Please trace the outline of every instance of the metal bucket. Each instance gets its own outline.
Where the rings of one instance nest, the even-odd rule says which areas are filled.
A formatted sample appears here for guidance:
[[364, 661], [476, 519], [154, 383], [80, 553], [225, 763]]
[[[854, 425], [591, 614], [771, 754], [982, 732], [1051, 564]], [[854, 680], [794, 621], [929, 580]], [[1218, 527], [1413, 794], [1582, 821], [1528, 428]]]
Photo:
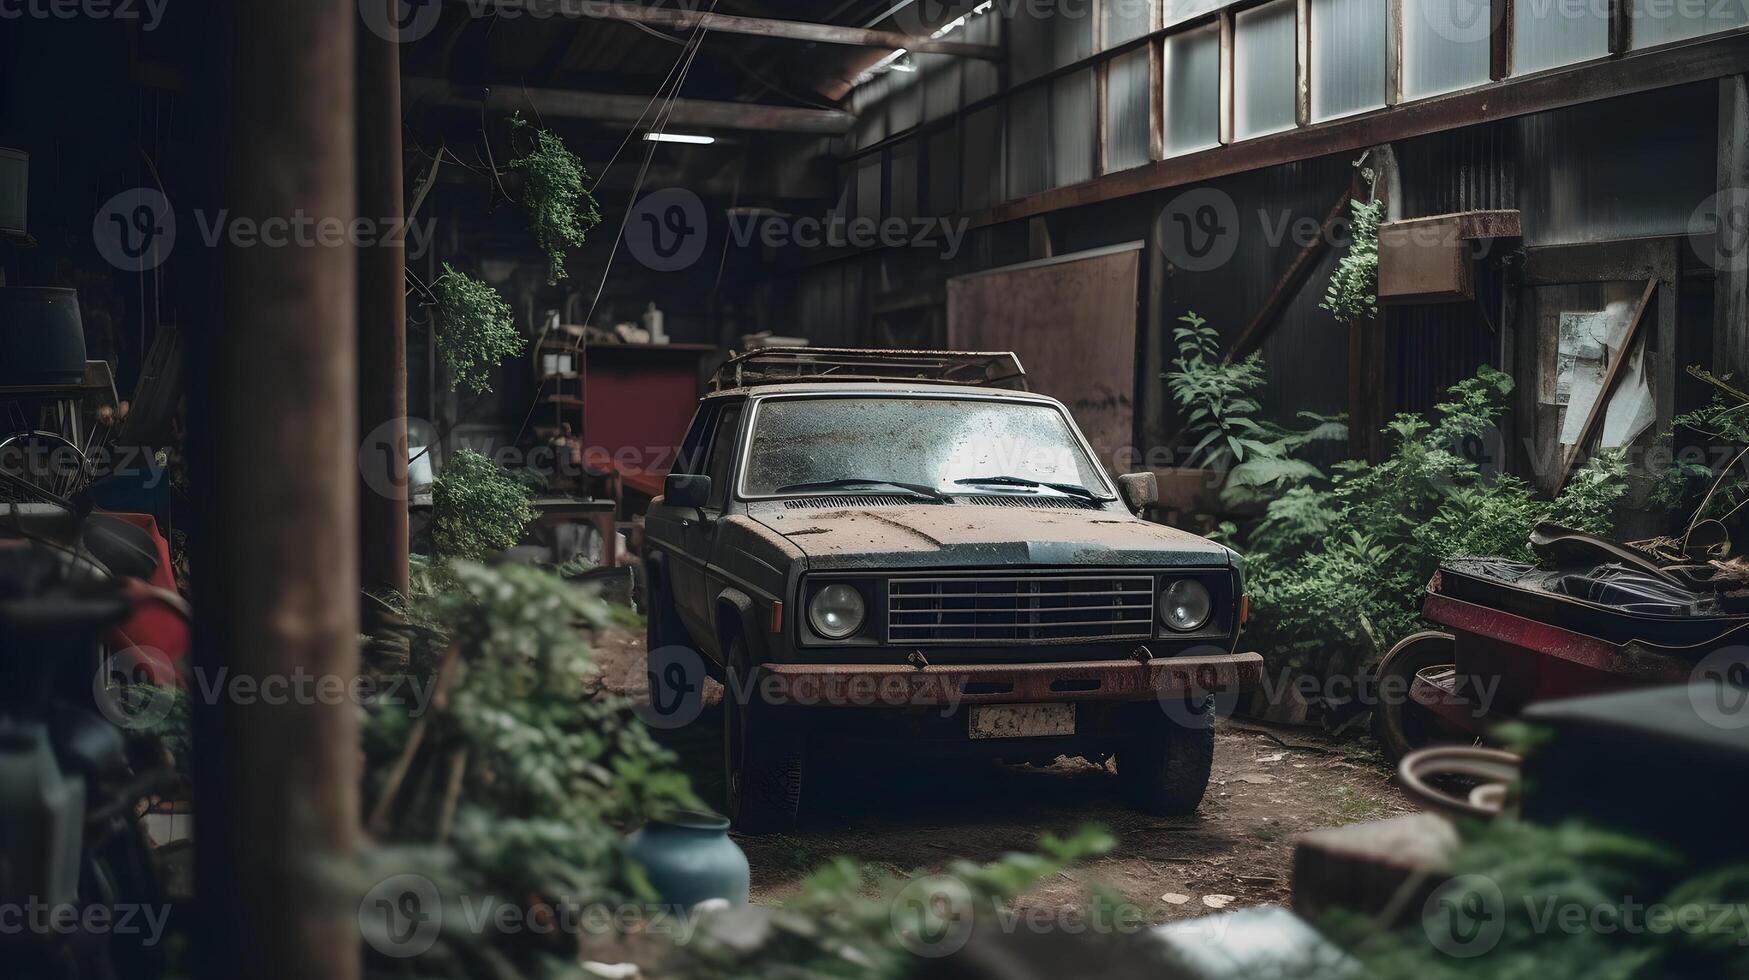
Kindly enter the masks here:
[[0, 386], [75, 385], [83, 380], [86, 356], [85, 340], [76, 291], [72, 289], [41, 287], [0, 287]]

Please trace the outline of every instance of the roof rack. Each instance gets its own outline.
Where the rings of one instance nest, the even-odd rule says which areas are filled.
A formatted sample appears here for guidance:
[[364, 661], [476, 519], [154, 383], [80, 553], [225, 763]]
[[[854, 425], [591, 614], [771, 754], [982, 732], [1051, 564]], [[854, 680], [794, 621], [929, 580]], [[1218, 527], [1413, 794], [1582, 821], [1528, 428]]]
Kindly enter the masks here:
[[1014, 352], [973, 352], [792, 347], [772, 347], [751, 350], [731, 356], [711, 377], [712, 392], [755, 385], [833, 381], [870, 382], [913, 382], [1000, 387], [1027, 390], [1025, 371]]

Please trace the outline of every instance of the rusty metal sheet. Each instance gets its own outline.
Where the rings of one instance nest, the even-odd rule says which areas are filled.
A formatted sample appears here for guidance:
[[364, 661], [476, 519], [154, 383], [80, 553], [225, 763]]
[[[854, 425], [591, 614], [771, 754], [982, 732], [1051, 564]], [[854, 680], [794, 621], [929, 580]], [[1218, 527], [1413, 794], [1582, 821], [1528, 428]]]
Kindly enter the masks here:
[[1069, 255], [951, 279], [948, 283], [948, 345], [958, 349], [1013, 350], [1027, 367], [1030, 389], [1059, 398], [1070, 410], [1104, 465], [1112, 469], [1114, 454], [1132, 444], [1136, 367], [1137, 297], [1141, 242], [1114, 248]]

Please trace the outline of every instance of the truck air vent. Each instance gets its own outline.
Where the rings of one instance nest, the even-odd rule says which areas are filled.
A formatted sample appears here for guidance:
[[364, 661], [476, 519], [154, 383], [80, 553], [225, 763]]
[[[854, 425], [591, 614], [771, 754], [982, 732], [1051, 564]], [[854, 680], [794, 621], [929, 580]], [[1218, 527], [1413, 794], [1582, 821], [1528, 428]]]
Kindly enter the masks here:
[[853, 509], [880, 506], [895, 506], [915, 502], [913, 498], [901, 495], [889, 494], [845, 494], [841, 495], [823, 495], [792, 499], [785, 502], [786, 509]]
[[1069, 497], [1043, 497], [1027, 495], [1003, 495], [977, 495], [960, 498], [976, 505], [1017, 508], [1060, 509], [1082, 509], [1096, 505], [1091, 502]]

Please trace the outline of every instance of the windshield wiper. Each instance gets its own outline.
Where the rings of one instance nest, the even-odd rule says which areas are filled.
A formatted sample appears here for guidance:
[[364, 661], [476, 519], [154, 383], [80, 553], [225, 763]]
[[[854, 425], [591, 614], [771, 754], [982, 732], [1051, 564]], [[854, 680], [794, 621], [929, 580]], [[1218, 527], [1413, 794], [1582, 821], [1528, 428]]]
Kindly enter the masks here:
[[1042, 487], [1091, 501], [1099, 501], [1112, 499], [1097, 494], [1085, 487], [1075, 484], [1041, 481], [1007, 475], [998, 475], [965, 478], [954, 480], [955, 484], [963, 485], [976, 484], [1001, 485], [1023, 487]]
[[893, 488], [936, 501], [945, 499], [945, 495], [928, 485], [894, 481], [876, 478], [845, 477], [837, 479], [790, 484], [778, 487], [774, 492], [780, 494], [792, 492], [804, 492], [821, 490]]

